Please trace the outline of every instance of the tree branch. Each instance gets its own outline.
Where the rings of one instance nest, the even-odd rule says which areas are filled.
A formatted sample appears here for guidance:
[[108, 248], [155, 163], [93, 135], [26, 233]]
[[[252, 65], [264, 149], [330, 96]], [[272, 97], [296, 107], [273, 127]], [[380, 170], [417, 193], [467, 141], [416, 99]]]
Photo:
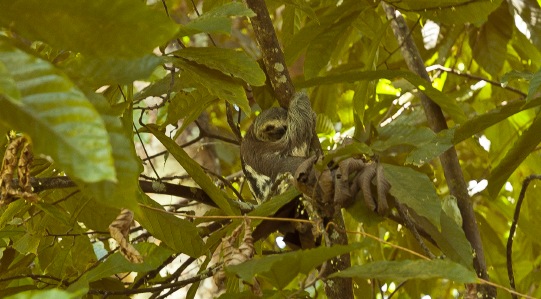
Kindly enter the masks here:
[[[445, 177], [451, 193], [457, 198], [458, 205], [462, 215], [463, 221], [463, 230], [474, 251], [473, 260], [474, 267], [479, 277], [489, 281], [489, 278], [487, 273], [483, 247], [470, 198], [467, 191], [467, 186], [462, 173], [456, 151], [454, 146], [441, 155], [440, 159], [444, 172]], [[383, 7], [389, 20], [392, 20], [391, 26], [395, 36], [401, 46], [401, 52], [410, 70], [430, 82], [430, 78], [427, 72], [422, 58], [411, 36], [405, 20], [395, 8], [387, 4], [382, 2]], [[420, 97], [430, 128], [436, 133], [448, 128], [442, 111], [440, 107], [423, 93]], [[497, 295], [495, 288], [487, 285], [479, 285], [478, 289], [483, 298], [493, 298]]]
[[[142, 190], [146, 193], [163, 194], [190, 199], [213, 207], [217, 207], [210, 197], [202, 189], [173, 184], [165, 182], [161, 182], [164, 188], [157, 190], [152, 186], [153, 182], [145, 180], [139, 180], [139, 184]], [[70, 178], [66, 176], [57, 176], [59, 177], [36, 178], [31, 178], [30, 182], [32, 186], [33, 192], [38, 193], [46, 190], [77, 187], [74, 181]], [[14, 183], [17, 183], [16, 179]]]
[[246, 2], [249, 8], [256, 13], [256, 16], [250, 18], [256, 39], [260, 49], [267, 74], [280, 105], [285, 108], [289, 107], [289, 101], [295, 91], [285, 61], [282, 51], [275, 33], [273, 25], [264, 0], [247, 0]]

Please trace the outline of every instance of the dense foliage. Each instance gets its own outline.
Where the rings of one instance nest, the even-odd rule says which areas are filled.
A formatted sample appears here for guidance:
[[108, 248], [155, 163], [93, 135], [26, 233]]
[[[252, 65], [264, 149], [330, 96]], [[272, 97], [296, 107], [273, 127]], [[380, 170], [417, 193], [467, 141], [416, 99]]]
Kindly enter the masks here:
[[[38, 200], [19, 192], [14, 196], [2, 191], [0, 211], [0, 297], [29, 298], [67, 298], [151, 293], [154, 298], [212, 296], [218, 294], [209, 277], [220, 267], [223, 239], [242, 223], [241, 211], [250, 213], [253, 228], [299, 194], [292, 190], [257, 206], [242, 176], [236, 127], [244, 133], [258, 111], [276, 105], [249, 19], [255, 15], [243, 2], [226, 0], [187, 1], [183, 0], [146, 1], [0, 0], [0, 130], [5, 133], [0, 153], [17, 161], [25, 161], [23, 150], [15, 149], [14, 159], [7, 144], [24, 135], [35, 156], [30, 169], [30, 181]], [[343, 212], [350, 244], [301, 250], [282, 249], [274, 241], [278, 233], [256, 242], [254, 259], [227, 268], [223, 299], [258, 293], [266, 297], [324, 297], [323, 284], [327, 277], [317, 276], [319, 266], [331, 257], [350, 252], [353, 266], [333, 276], [352, 277], [356, 297], [451, 298], [464, 294], [472, 283], [479, 283], [472, 261], [475, 254], [462, 228], [463, 218], [445, 177], [438, 155], [455, 146], [470, 193], [490, 279], [498, 288], [498, 299], [511, 297], [513, 283], [520, 294], [541, 298], [541, 217], [540, 191], [534, 177], [526, 193], [522, 182], [532, 174], [541, 174], [539, 97], [541, 57], [541, 8], [535, 0], [407, 0], [386, 2], [403, 14], [432, 81], [431, 85], [409, 69], [381, 2], [372, 0], [275, 0], [266, 2], [295, 87], [308, 93], [318, 120], [316, 130], [325, 152], [338, 149], [333, 155], [343, 157], [362, 156], [382, 163], [392, 196], [411, 210], [420, 226], [425, 228], [428, 247], [439, 259], [427, 260], [415, 235], [391, 218], [378, 216], [359, 201]], [[143, 258], [143, 263], [132, 263], [122, 256], [107, 229], [123, 207], [134, 212], [136, 222], [130, 231], [131, 242]], [[449, 128], [436, 133], [429, 127], [418, 95], [428, 96], [442, 108]], [[2, 189], [14, 178], [24, 182], [22, 174], [6, 175], [7, 159], [2, 169]], [[511, 248], [509, 241], [510, 228], [519, 221]], [[356, 141], [341, 149], [339, 144], [348, 136]]]

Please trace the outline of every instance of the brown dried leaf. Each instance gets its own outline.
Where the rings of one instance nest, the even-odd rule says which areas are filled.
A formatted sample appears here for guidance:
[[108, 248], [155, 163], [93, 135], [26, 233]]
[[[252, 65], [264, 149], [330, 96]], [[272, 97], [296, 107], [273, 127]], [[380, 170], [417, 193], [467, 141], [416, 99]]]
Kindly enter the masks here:
[[122, 209], [119, 215], [109, 226], [109, 230], [112, 238], [118, 242], [119, 246], [120, 253], [128, 260], [133, 263], [142, 263], [143, 259], [141, 255], [133, 246], [128, 239], [129, 231], [134, 217], [133, 212], [127, 209]]

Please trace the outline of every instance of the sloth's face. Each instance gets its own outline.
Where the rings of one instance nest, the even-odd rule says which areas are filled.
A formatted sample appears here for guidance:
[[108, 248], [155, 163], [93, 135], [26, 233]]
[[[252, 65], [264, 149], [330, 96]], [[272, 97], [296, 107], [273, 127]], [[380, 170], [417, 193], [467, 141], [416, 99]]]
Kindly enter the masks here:
[[254, 124], [255, 135], [258, 140], [266, 142], [272, 142], [277, 141], [283, 138], [287, 131], [287, 111], [282, 108], [271, 108], [261, 113], [257, 118]]

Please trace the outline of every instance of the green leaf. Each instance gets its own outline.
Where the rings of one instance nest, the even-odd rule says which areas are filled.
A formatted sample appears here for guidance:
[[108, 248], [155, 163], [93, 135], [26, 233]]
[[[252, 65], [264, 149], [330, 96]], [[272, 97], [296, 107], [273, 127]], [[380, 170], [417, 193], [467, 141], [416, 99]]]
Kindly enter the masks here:
[[275, 196], [268, 200], [257, 206], [258, 207], [247, 215], [251, 216], [270, 216], [274, 214], [283, 206], [288, 203], [301, 193], [295, 188], [290, 188], [284, 192], [279, 195]]
[[331, 247], [319, 247], [314, 249], [304, 250], [266, 256], [258, 259], [256, 258], [238, 265], [230, 266], [226, 267], [226, 271], [236, 274], [245, 281], [250, 281], [255, 275], [259, 275], [268, 279], [270, 283], [277, 288], [282, 289], [288, 285], [299, 273], [307, 274], [317, 266], [321, 264], [327, 260], [336, 256], [350, 252], [354, 250], [362, 248], [362, 243], [355, 243], [345, 246], [340, 245]]
[[160, 96], [169, 94], [173, 95], [175, 91], [181, 89], [181, 82], [179, 78], [178, 73], [172, 78], [172, 74], [168, 74], [162, 78], [151, 84], [139, 92], [134, 95], [133, 101], [136, 102], [140, 101], [148, 97], [155, 96]]
[[[458, 224], [458, 215], [462, 219], [460, 213], [453, 218], [448, 214], [443, 209], [440, 216], [441, 224], [441, 238], [435, 238], [438, 245], [444, 254], [450, 259], [461, 264], [471, 270], [473, 270], [473, 263], [474, 253], [470, 243], [467, 239], [461, 225]], [[441, 240], [445, 238], [445, 242]]]
[[16, 241], [14, 242], [13, 247], [15, 249], [21, 253], [21, 254], [25, 254], [32, 253], [37, 255], [37, 252], [41, 239], [40, 237], [28, 232], [27, 233]]
[[454, 143], [457, 144], [470, 137], [501, 121], [506, 119], [511, 116], [522, 111], [536, 107], [541, 105], [541, 96], [536, 98], [532, 99], [526, 103], [523, 101], [519, 100], [511, 102], [504, 106], [497, 108], [473, 118], [465, 122], [456, 129], [454, 139]]
[[[303, 0], [282, 0], [281, 2], [285, 4], [286, 4], [286, 9], [288, 9], [288, 6], [291, 6], [302, 11], [304, 13], [309, 17], [317, 22], [318, 17], [314, 10], [310, 5], [310, 3]], [[282, 27], [285, 28], [285, 26]]]
[[504, 3], [495, 11], [489, 16], [488, 21], [481, 27], [479, 32], [473, 31], [470, 37], [470, 42], [473, 48], [472, 55], [475, 60], [489, 73], [496, 76], [499, 73], [503, 66], [508, 54], [507, 45], [511, 39], [513, 32], [513, 28], [515, 23], [513, 17], [510, 13], [507, 4]]
[[416, 127], [398, 122], [394, 124], [393, 123], [378, 129], [381, 138], [375, 141], [371, 148], [382, 152], [392, 147], [403, 145], [407, 145], [415, 147], [428, 143], [435, 138], [436, 134], [430, 129], [426, 127]]
[[168, 213], [157, 203], [145, 194], [141, 192], [141, 198], [140, 200], [143, 205], [140, 210], [140, 212], [136, 212], [135, 219], [155, 237], [159, 239], [172, 249], [177, 253], [183, 253], [195, 258], [200, 257], [203, 246], [203, 242], [194, 224], [185, 220]]
[[193, 80], [205, 86], [212, 95], [216, 97], [227, 101], [234, 105], [236, 105], [244, 112], [248, 115], [251, 113], [250, 106], [243, 87], [241, 83], [236, 81], [232, 78], [223, 74], [223, 73], [198, 65], [189, 62], [183, 59], [174, 59], [175, 65], [187, 72], [189, 76], [192, 76]]
[[340, 6], [331, 5], [325, 9], [323, 14], [319, 18], [318, 20], [313, 20], [300, 29], [288, 43], [287, 40], [284, 49], [284, 54], [287, 65], [291, 65], [301, 54], [304, 49], [319, 35], [325, 31], [344, 16], [355, 12], [359, 14], [363, 8], [363, 3], [356, 1], [346, 1]]
[[453, 127], [452, 129], [444, 130], [440, 132], [429, 141], [425, 143], [419, 144], [416, 147], [418, 148], [411, 152], [406, 159], [406, 164], [412, 164], [419, 167], [431, 161], [440, 155], [453, 146], [453, 141], [455, 129]]
[[528, 91], [528, 95], [526, 99], [528, 101], [530, 101], [537, 93], [541, 86], [541, 70], [540, 70], [533, 74], [533, 75], [531, 78], [531, 79]]
[[0, 60], [0, 94], [4, 94], [13, 99], [19, 100], [21, 97], [20, 91], [18, 89], [15, 81], [4, 64]]
[[265, 74], [261, 69], [258, 63], [242, 51], [238, 51], [231, 49], [203, 47], [201, 48], [190, 47], [174, 52], [174, 55], [196, 63], [204, 65], [211, 69], [217, 70], [228, 76], [232, 76], [243, 80], [250, 85], [257, 86], [264, 86], [266, 78]]
[[113, 165], [112, 149], [105, 126], [99, 114], [81, 91], [77, 89], [67, 77], [47, 62], [31, 56], [4, 43], [0, 43], [0, 60], [5, 66], [16, 83], [22, 97], [20, 101], [0, 94], [0, 122], [9, 127], [27, 133], [31, 137], [36, 152], [50, 155], [61, 168], [71, 175], [85, 182], [116, 181], [116, 174]]
[[353, 21], [357, 18], [359, 12], [355, 11], [354, 12], [346, 16], [319, 34], [312, 40], [307, 49], [304, 64], [304, 73], [306, 78], [309, 79], [317, 76], [322, 69], [328, 64], [332, 54], [343, 35], [348, 33], [348, 29]]
[[[354, 111], [357, 115], [358, 119], [364, 122], [368, 122], [365, 118], [365, 113], [367, 105], [373, 104], [376, 94], [376, 82], [362, 81], [356, 85], [353, 100]], [[368, 48], [369, 50], [369, 55], [365, 59], [366, 66], [365, 69], [371, 71], [376, 70], [377, 66], [375, 62], [377, 62], [377, 56], [379, 52], [378, 50], [390, 22], [387, 22], [385, 26], [377, 26], [373, 29], [379, 28], [371, 42]], [[366, 14], [370, 14], [373, 18], [375, 24], [381, 24], [381, 21], [375, 12], [368, 10], [363, 13]], [[372, 16], [376, 14], [376, 19]]]
[[8, 205], [1, 208], [0, 209], [0, 228], [4, 228], [16, 215], [26, 212], [29, 208], [25, 202], [26, 201], [18, 200], [14, 202], [13, 202]]
[[500, 81], [503, 87], [507, 87], [510, 82], [510, 81], [517, 80], [524, 80], [529, 81], [533, 78], [533, 74], [529, 72], [523, 72], [515, 70], [511, 70], [510, 72], [505, 73], [502, 77]]
[[137, 196], [139, 188], [139, 175], [142, 171], [142, 165], [140, 165], [140, 160], [135, 151], [135, 147], [133, 142], [132, 123], [132, 116], [133, 112], [131, 108], [124, 111], [124, 117], [121, 119], [118, 112], [110, 106], [106, 99], [99, 94], [93, 93], [86, 95], [99, 113], [105, 124], [113, 150], [114, 165], [117, 176], [117, 180], [115, 183], [107, 181], [90, 184], [85, 186], [98, 201], [107, 205], [119, 208], [128, 208], [135, 212], [138, 208], [137, 201]]
[[460, 227], [462, 227], [463, 221], [462, 216], [460, 210], [458, 206], [456, 197], [449, 195], [443, 199], [442, 206], [442, 211]]
[[195, 121], [208, 105], [215, 101], [215, 97], [211, 95], [206, 87], [192, 80], [190, 76], [185, 75], [181, 75], [180, 79], [183, 89], [172, 98], [167, 111], [167, 121], [164, 125], [171, 124], [177, 124], [178, 121], [182, 119], [182, 126], [177, 133], [181, 132], [194, 121]]
[[463, 0], [441, 0], [437, 2], [431, 1], [422, 1], [414, 0], [412, 1], [404, 1], [404, 6], [400, 5], [406, 10], [413, 10], [421, 15], [425, 18], [446, 24], [460, 24], [467, 23], [476, 24], [486, 22], [487, 18], [491, 12], [498, 8], [501, 4], [502, 0], [481, 0], [477, 1]]
[[487, 179], [488, 183], [487, 189], [490, 195], [494, 197], [498, 194], [503, 186], [511, 175], [517, 168], [535, 149], [541, 141], [541, 121], [541, 117], [538, 115], [529, 128], [520, 135], [512, 148], [508, 151], [506, 155], [492, 171]]
[[24, 292], [22, 292], [12, 296], [6, 297], [6, 299], [71, 299], [78, 298], [83, 295], [81, 292], [71, 293], [63, 290], [57, 289], [52, 289], [48, 290], [35, 290]]
[[372, 156], [375, 154], [372, 150], [367, 144], [359, 142], [353, 142], [353, 143], [342, 146], [325, 155], [323, 160], [322, 165], [326, 165], [334, 159], [339, 157], [340, 158], [346, 158], [354, 156], [361, 156], [363, 155]]
[[389, 164], [383, 164], [385, 176], [391, 186], [390, 193], [400, 202], [412, 209], [418, 214], [426, 218], [434, 225], [439, 228], [440, 224], [441, 203], [432, 183], [427, 176], [410, 168], [391, 165]]
[[231, 17], [238, 16], [243, 16], [250, 17], [255, 16], [254, 12], [246, 7], [242, 2], [231, 2], [214, 8], [209, 11], [204, 13], [196, 19], [185, 25], [181, 26], [181, 35], [191, 35], [202, 32], [209, 33], [222, 33], [229, 34], [231, 31], [232, 22]]
[[224, 196], [224, 195], [214, 184], [202, 169], [200, 165], [196, 163], [193, 159], [189, 157], [187, 153], [173, 140], [152, 126], [145, 127], [158, 139], [193, 179], [209, 196], [226, 215], [234, 215], [238, 214], [238, 211], [234, 211]]
[[443, 278], [462, 283], [474, 283], [478, 280], [476, 274], [463, 266], [454, 262], [447, 260], [404, 260], [402, 261], [378, 261], [352, 267], [330, 275], [330, 277], [351, 277], [367, 279], [386, 279], [402, 281], [410, 279], [422, 279]]
[[148, 78], [157, 66], [162, 62], [162, 58], [151, 54], [135, 58], [124, 58], [108, 57], [104, 58], [96, 57], [87, 57], [80, 55], [73, 59], [68, 61], [64, 68], [67, 73], [72, 79], [77, 81], [86, 86], [99, 87], [106, 85], [129, 84], [136, 80]]
[[328, 84], [347, 83], [352, 83], [357, 81], [366, 80], [372, 81], [384, 78], [390, 80], [400, 78], [405, 79], [418, 88], [422, 92], [435, 102], [458, 123], [462, 123], [467, 119], [465, 114], [455, 100], [449, 96], [436, 89], [428, 82], [416, 75], [408, 71], [390, 70], [364, 71], [353, 71], [341, 72], [338, 74], [329, 73], [329, 74], [301, 82], [296, 83], [297, 88], [304, 88]]
[[[8, 25], [21, 35], [28, 39], [44, 41], [55, 48], [70, 50], [98, 57], [139, 57], [152, 52], [153, 49], [165, 43], [172, 38], [177, 30], [177, 26], [172, 21], [168, 19], [165, 13], [153, 10], [140, 1], [119, 0], [115, 1], [99, 0], [90, 1], [78, 0], [21, 0], [17, 1], [1, 0], [0, 23]], [[83, 38], [73, 38], [78, 36]]]

